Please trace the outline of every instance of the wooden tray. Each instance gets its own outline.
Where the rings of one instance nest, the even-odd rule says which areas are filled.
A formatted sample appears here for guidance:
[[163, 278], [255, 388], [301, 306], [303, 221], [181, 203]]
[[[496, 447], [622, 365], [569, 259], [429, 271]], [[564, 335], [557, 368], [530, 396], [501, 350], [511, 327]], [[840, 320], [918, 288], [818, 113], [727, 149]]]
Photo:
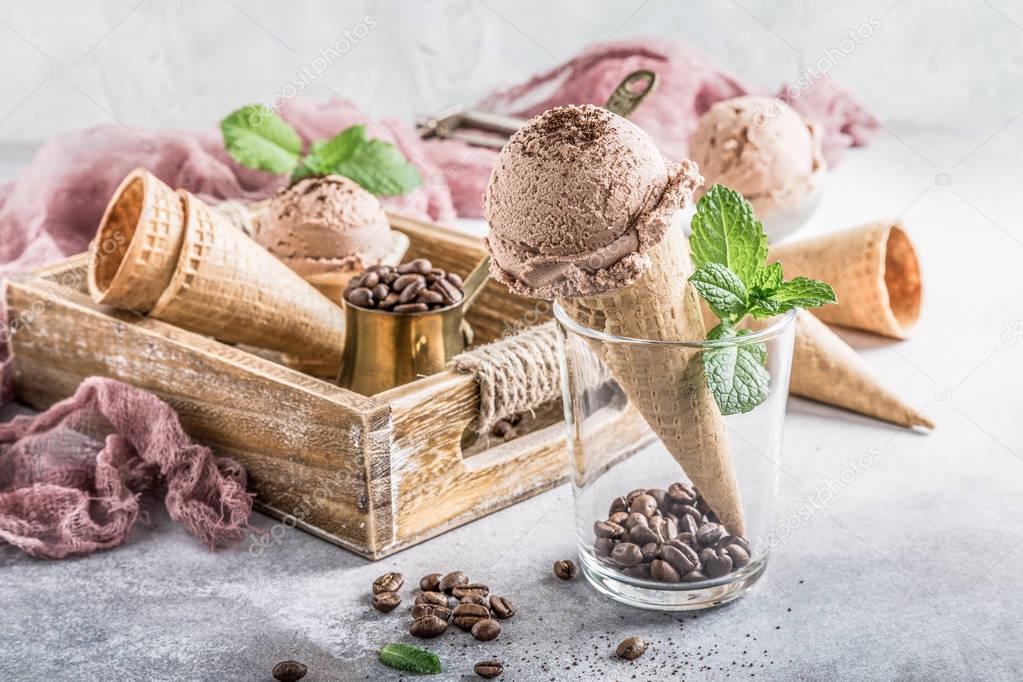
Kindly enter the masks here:
[[[246, 465], [258, 506], [270, 514], [371, 559], [383, 557], [550, 488], [567, 479], [568, 463], [560, 404], [541, 406], [525, 424], [527, 433], [510, 441], [472, 437], [469, 427], [478, 409], [478, 388], [472, 376], [446, 371], [368, 398], [294, 371], [268, 358], [145, 317], [95, 305], [85, 291], [85, 254], [7, 282], [5, 296], [17, 395], [26, 403], [40, 409], [71, 395], [84, 378], [96, 375], [118, 379], [158, 394], [178, 411], [184, 428], [194, 438]], [[409, 236], [411, 257], [429, 257], [439, 268], [466, 273], [484, 255], [480, 241], [441, 227], [392, 214], [392, 225]], [[536, 302], [511, 295], [503, 286], [490, 282], [467, 315], [479, 344], [495, 340], [527, 323], [541, 321]], [[627, 409], [608, 418], [598, 434], [586, 434], [606, 441], [606, 452], [624, 456], [644, 443], [649, 430], [633, 410]]]

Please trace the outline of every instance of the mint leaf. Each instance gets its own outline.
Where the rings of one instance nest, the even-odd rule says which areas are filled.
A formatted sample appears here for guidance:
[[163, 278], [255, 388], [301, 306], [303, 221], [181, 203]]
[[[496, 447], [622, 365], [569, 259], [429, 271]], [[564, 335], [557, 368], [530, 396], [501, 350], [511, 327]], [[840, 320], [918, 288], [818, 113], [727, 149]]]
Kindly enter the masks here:
[[378, 139], [367, 139], [364, 125], [356, 125], [347, 129], [328, 141], [314, 145], [300, 168], [296, 169], [296, 175], [327, 174], [337, 174], [349, 177], [369, 192], [379, 196], [391, 196], [405, 194], [421, 184], [422, 180], [416, 167], [409, 162], [394, 145]]
[[425, 649], [412, 645], [397, 642], [386, 645], [379, 652], [379, 660], [389, 667], [399, 670], [417, 673], [434, 674], [441, 672], [441, 664], [437, 655]]
[[242, 107], [222, 120], [220, 125], [226, 150], [238, 163], [246, 167], [280, 174], [290, 172], [298, 166], [302, 145], [301, 138], [291, 126], [274, 112], [262, 105], [255, 104]]
[[783, 283], [771, 294], [770, 298], [787, 306], [786, 310], [796, 307], [811, 308], [836, 302], [836, 296], [831, 286], [823, 282], [804, 277], [798, 277]]
[[745, 287], [742, 282], [733, 272], [723, 265], [715, 262], [702, 264], [690, 277], [689, 280], [715, 313], [720, 317], [727, 317], [740, 314], [746, 309], [748, 295]]
[[767, 252], [767, 238], [761, 223], [755, 218], [751, 204], [737, 192], [716, 183], [699, 200], [696, 213], [691, 222], [690, 248], [694, 264], [697, 268], [708, 263], [718, 263], [727, 267], [749, 288], [755, 283], [755, 274], [766, 264]]
[[[722, 415], [729, 415], [749, 412], [768, 397], [770, 389], [770, 374], [764, 366], [766, 359], [766, 349], [762, 344], [755, 343], [744, 345], [731, 345], [719, 348], [713, 348], [703, 351], [704, 370], [710, 390], [714, 396]], [[737, 335], [735, 329], [724, 328], [719, 334], [718, 338], [730, 338]], [[744, 335], [742, 331], [737, 334]]]
[[759, 269], [754, 277], [754, 288], [758, 289], [764, 292], [769, 292], [778, 288], [783, 283], [783, 274], [781, 262], [776, 262]]

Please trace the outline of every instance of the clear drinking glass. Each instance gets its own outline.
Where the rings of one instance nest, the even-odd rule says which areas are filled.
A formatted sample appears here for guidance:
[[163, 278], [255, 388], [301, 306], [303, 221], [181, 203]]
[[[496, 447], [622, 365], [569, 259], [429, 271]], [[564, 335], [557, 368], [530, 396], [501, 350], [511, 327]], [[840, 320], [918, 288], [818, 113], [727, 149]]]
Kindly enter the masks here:
[[[760, 329], [727, 340], [660, 341], [617, 337], [578, 324], [560, 305], [554, 304], [562, 356], [562, 383], [568, 446], [572, 466], [577, 540], [583, 574], [598, 591], [625, 604], [657, 610], [685, 610], [711, 607], [738, 598], [758, 580], [766, 567], [780, 464], [781, 446], [793, 347], [795, 310], [767, 321]], [[762, 401], [747, 412], [722, 416], [706, 388], [705, 366], [720, 367], [733, 354], [756, 359], [769, 376]], [[709, 457], [734, 472], [733, 484], [718, 487], [714, 495], [733, 511], [719, 516], [689, 479], [679, 462], [707, 462]], [[652, 384], [666, 379], [690, 383], [677, 405], [651, 403], [651, 393], [637, 377], [635, 367], [643, 367]], [[708, 449], [706, 437], [688, 439], [671, 430], [675, 416], [684, 423], [702, 391], [702, 425], [720, 436]], [[632, 378], [616, 380], [616, 366]], [[652, 420], [643, 418], [640, 405], [654, 415]], [[727, 515], [741, 533], [723, 523]], [[636, 545], [643, 557], [637, 562], [636, 550], [623, 544]], [[670, 441], [678, 452], [671, 453], [664, 440]], [[716, 481], [729, 479], [724, 475], [711, 477]]]

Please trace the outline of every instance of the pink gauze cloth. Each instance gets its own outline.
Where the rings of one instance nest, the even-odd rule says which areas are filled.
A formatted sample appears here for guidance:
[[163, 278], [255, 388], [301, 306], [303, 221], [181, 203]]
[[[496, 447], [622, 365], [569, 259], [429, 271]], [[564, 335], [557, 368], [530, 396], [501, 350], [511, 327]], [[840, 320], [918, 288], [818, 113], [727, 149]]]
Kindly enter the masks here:
[[139, 514], [139, 495], [165, 483], [165, 502], [171, 516], [212, 549], [242, 539], [252, 510], [252, 499], [246, 491], [246, 473], [234, 460], [214, 456], [208, 448], [193, 443], [182, 429], [176, 414], [167, 404], [147, 392], [110, 379], [89, 378], [81, 384], [74, 395], [38, 415], [18, 417], [0, 427], [0, 538], [35, 557], [58, 558], [119, 546], [126, 540]]

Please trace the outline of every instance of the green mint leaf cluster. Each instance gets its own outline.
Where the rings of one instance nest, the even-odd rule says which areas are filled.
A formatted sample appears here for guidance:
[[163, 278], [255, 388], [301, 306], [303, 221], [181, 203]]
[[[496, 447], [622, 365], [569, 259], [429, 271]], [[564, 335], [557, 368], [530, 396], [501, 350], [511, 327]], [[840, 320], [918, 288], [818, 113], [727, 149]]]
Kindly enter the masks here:
[[[798, 307], [812, 308], [836, 301], [834, 291], [828, 284], [802, 276], [785, 282], [781, 262], [767, 264], [768, 242], [762, 224], [755, 216], [751, 204], [735, 191], [716, 183], [701, 197], [691, 224], [690, 249], [696, 270], [688, 280], [722, 322], [707, 333], [710, 340], [732, 339], [750, 333], [737, 327], [747, 315], [757, 319], [774, 316]], [[723, 415], [748, 412], [764, 401], [769, 394], [770, 375], [766, 368], [767, 348], [762, 343], [732, 344], [704, 350], [703, 359], [708, 384]]]
[[399, 670], [423, 674], [435, 674], [441, 672], [441, 663], [437, 655], [423, 648], [403, 643], [398, 642], [385, 645], [379, 652], [379, 660], [389, 667]]
[[380, 196], [402, 195], [423, 184], [419, 172], [394, 145], [378, 139], [367, 139], [363, 124], [349, 127], [331, 139], [312, 142], [306, 155], [302, 155], [302, 142], [295, 129], [273, 111], [261, 105], [248, 105], [232, 113], [220, 123], [226, 150], [241, 165], [278, 174], [290, 174], [293, 182], [309, 176], [336, 174], [348, 177], [373, 194]]

